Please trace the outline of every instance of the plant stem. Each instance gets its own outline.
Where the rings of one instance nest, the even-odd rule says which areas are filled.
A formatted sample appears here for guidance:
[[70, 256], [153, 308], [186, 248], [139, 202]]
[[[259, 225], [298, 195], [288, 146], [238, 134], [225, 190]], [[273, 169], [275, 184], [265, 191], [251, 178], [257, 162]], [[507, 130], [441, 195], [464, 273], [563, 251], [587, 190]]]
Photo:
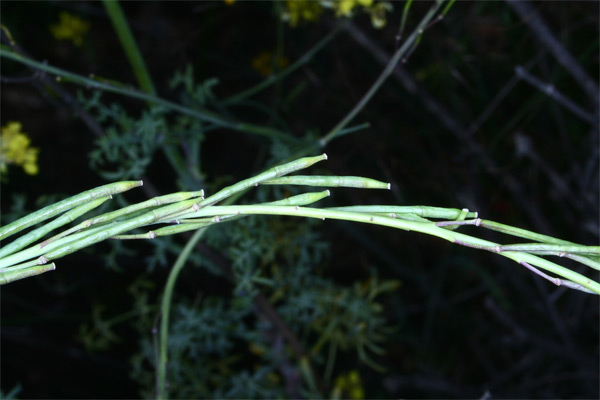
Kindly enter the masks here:
[[525, 252], [507, 251], [497, 252], [499, 244], [436, 226], [434, 222], [421, 222], [398, 219], [372, 214], [347, 212], [301, 207], [279, 206], [256, 206], [220, 206], [203, 208], [186, 216], [186, 218], [205, 217], [210, 216], [256, 214], [261, 215], [282, 215], [326, 219], [345, 220], [391, 227], [404, 230], [415, 231], [442, 238], [451, 242], [469, 247], [490, 251], [511, 259], [519, 263], [526, 262], [559, 275], [596, 293], [600, 294], [600, 284], [585, 276], [542, 258]]
[[223, 102], [227, 105], [241, 101], [265, 89], [281, 80], [288, 75], [309, 62], [314, 56], [317, 53], [339, 33], [344, 26], [344, 24], [340, 24], [314, 46], [310, 49], [295, 62], [277, 74], [270, 76], [255, 86], [244, 91], [229, 97], [229, 98]]
[[443, 3], [443, 0], [438, 0], [431, 8], [415, 29], [399, 49], [395, 53], [377, 79], [367, 92], [344, 118], [328, 133], [319, 141], [322, 148], [332, 139], [348, 124], [352, 121], [357, 114], [362, 110], [384, 83], [400, 61], [413, 46], [417, 39], [423, 32], [429, 23], [433, 18]]
[[215, 113], [201, 109], [192, 109], [147, 93], [122, 85], [118, 85], [89, 78], [27, 58], [9, 49], [5, 46], [0, 46], [0, 57], [4, 57], [63, 78], [63, 79], [83, 86], [88, 88], [102, 90], [161, 105], [167, 108], [201, 120], [213, 123], [218, 126], [232, 129], [238, 131], [243, 132], [280, 139], [288, 142], [297, 140], [285, 132], [270, 128], [252, 124], [228, 120]]
[[157, 368], [158, 380], [158, 388], [157, 399], [167, 399], [167, 390], [168, 392], [166, 379], [168, 358], [168, 332], [170, 311], [174, 287], [179, 274], [183, 268], [191, 252], [194, 247], [204, 234], [205, 228], [196, 231], [190, 239], [180, 254], [172, 268], [166, 283], [162, 301], [161, 312], [160, 339], [159, 351], [160, 351]]
[[102, 0], [103, 4], [118, 36], [120, 42], [123, 48], [140, 86], [142, 90], [153, 95], [157, 94], [143, 58], [131, 31], [118, 1], [114, 0]]

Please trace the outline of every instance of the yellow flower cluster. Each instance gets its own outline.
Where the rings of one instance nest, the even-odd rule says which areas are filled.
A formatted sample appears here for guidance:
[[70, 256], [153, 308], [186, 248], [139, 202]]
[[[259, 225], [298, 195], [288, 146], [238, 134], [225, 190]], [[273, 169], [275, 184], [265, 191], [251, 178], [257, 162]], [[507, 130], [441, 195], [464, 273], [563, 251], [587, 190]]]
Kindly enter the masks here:
[[345, 374], [339, 375], [335, 380], [335, 382], [332, 397], [336, 399], [342, 398], [346, 398], [358, 400], [364, 399], [364, 390], [362, 385], [362, 381], [359, 373], [357, 370], [353, 370]]
[[374, 27], [379, 29], [386, 25], [387, 21], [386, 17], [386, 13], [392, 10], [392, 6], [389, 2], [381, 1], [376, 2], [373, 0], [323, 0], [319, 1], [303, 0], [287, 0], [285, 9], [281, 17], [291, 25], [289, 26], [296, 27], [300, 21], [317, 21], [320, 17], [324, 7], [332, 9], [338, 18], [344, 17], [349, 18], [359, 9], [370, 14], [371, 20]]
[[[259, 72], [262, 76], [267, 77], [273, 74], [274, 59], [275, 55], [271, 52], [267, 51], [263, 51], [256, 56], [251, 60], [251, 65], [253, 69]], [[283, 69], [289, 64], [289, 60], [285, 57], [281, 57], [276, 60], [278, 64], [276, 64], [279, 69]]]
[[383, 28], [387, 23], [386, 13], [391, 11], [394, 9], [390, 3], [382, 1], [374, 4], [370, 7], [369, 7], [368, 11], [370, 15], [372, 25], [377, 29]]
[[371, 7], [373, 4], [373, 0], [343, 0], [337, 1], [332, 2], [332, 7], [336, 12], [336, 17], [343, 16], [348, 17], [352, 16], [352, 12], [355, 7], [361, 6], [367, 8]]
[[25, 133], [21, 132], [22, 125], [18, 122], [9, 122], [7, 125], [1, 128], [0, 143], [0, 175], [6, 174], [8, 164], [15, 164], [22, 167], [28, 175], [34, 175], [38, 173], [38, 168], [37, 161], [39, 150], [38, 148], [29, 147], [30, 143], [30, 139]]
[[300, 21], [317, 21], [320, 17], [323, 9], [320, 2], [311, 0], [286, 0], [286, 6], [282, 14], [282, 18], [289, 23], [290, 27], [296, 27]]
[[59, 15], [60, 20], [58, 24], [50, 25], [50, 31], [54, 37], [59, 40], [70, 40], [77, 46], [81, 46], [83, 43], [83, 37], [90, 27], [90, 24], [76, 16], [70, 14], [66, 12], [61, 12]]

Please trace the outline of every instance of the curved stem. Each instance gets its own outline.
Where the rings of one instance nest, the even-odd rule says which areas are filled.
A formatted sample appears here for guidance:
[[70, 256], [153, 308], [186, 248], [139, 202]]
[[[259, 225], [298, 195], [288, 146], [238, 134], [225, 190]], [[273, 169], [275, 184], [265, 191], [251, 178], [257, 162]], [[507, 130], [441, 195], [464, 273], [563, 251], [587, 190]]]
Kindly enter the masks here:
[[258, 84], [244, 91], [229, 97], [229, 98], [223, 102], [227, 105], [239, 102], [271, 86], [296, 70], [309, 62], [314, 56], [317, 53], [337, 35], [346, 24], [342, 23], [335, 28], [333, 30], [295, 62], [277, 74], [270, 76]]
[[326, 145], [330, 140], [337, 136], [338, 132], [348, 125], [354, 118], [366, 105], [371, 99], [394, 70], [400, 61], [414, 45], [417, 39], [423, 32], [429, 23], [433, 18], [443, 3], [443, 0], [438, 0], [403, 44], [394, 54], [380, 75], [367, 92], [345, 117], [328, 133], [319, 141], [322, 147]]
[[225, 127], [238, 131], [264, 136], [276, 138], [287, 141], [296, 141], [298, 140], [284, 132], [271, 128], [248, 123], [239, 122], [226, 119], [215, 113], [201, 109], [192, 109], [133, 88], [123, 85], [112, 83], [108, 83], [97, 78], [93, 79], [69, 72], [65, 70], [45, 64], [23, 56], [11, 50], [5, 46], [0, 46], [0, 57], [6, 58], [52, 74], [63, 79], [83, 86], [87, 88], [96, 89], [119, 94], [152, 103], [161, 105], [171, 110], [205, 121], [213, 123], [218, 126]]
[[103, 4], [108, 14], [129, 62], [143, 91], [156, 95], [156, 91], [145, 63], [122, 10], [118, 1], [112, 0], [103, 0]]
[[[496, 243], [439, 227], [433, 222], [422, 222], [398, 219], [373, 214], [338, 211], [304, 207], [255, 205], [253, 206], [225, 206], [205, 207], [186, 216], [187, 218], [230, 215], [282, 215], [326, 219], [344, 220], [390, 227], [410, 231], [415, 231], [438, 237], [460, 245], [493, 252], [513, 260], [520, 264], [527, 263], [559, 275], [600, 295], [600, 283], [576, 272], [530, 253], [514, 251], [502, 251], [500, 245]], [[594, 254], [598, 253], [597, 248]]]
[[157, 399], [167, 399], [167, 394], [166, 374], [168, 359], [168, 331], [170, 311], [174, 287], [178, 277], [186, 262], [193, 248], [201, 238], [205, 230], [205, 228], [196, 231], [183, 249], [172, 268], [166, 283], [161, 308], [161, 316], [159, 355], [157, 368], [158, 380], [158, 388]]

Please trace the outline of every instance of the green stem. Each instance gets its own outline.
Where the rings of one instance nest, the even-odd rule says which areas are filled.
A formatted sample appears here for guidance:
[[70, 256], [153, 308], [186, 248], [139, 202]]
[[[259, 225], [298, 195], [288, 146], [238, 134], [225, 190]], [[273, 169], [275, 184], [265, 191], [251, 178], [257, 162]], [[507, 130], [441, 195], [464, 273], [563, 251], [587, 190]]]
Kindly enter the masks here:
[[405, 3], [402, 14], [400, 27], [395, 39], [396, 39], [396, 43], [399, 43], [402, 38], [409, 10], [412, 4], [412, 0], [409, 0], [405, 2]]
[[301, 207], [279, 206], [257, 206], [227, 206], [207, 207], [185, 216], [189, 218], [228, 215], [282, 215], [326, 219], [345, 220], [391, 227], [404, 230], [415, 231], [438, 237], [460, 245], [494, 252], [522, 264], [527, 263], [549, 271], [578, 284], [600, 295], [600, 283], [596, 282], [585, 276], [542, 258], [525, 252], [505, 251], [498, 252], [499, 244], [438, 227], [432, 222], [421, 222], [390, 218], [378, 215], [327, 210]]
[[423, 32], [426, 27], [433, 18], [443, 3], [443, 0], [438, 0], [432, 7], [416, 28], [398, 50], [394, 54], [380, 75], [367, 92], [345, 117], [327, 134], [320, 140], [320, 144], [323, 148], [330, 140], [337, 136], [338, 132], [348, 125], [354, 118], [366, 105], [371, 99], [391, 74], [396, 67], [398, 63], [406, 54], [410, 50], [417, 39]]
[[143, 58], [131, 31], [118, 1], [114, 0], [103, 0], [103, 4], [111, 21], [139, 84], [143, 91], [156, 96], [156, 92]]
[[192, 250], [204, 233], [205, 229], [200, 229], [195, 232], [182, 251], [172, 268], [167, 281], [162, 301], [161, 312], [160, 339], [159, 359], [157, 368], [158, 378], [158, 388], [157, 399], [167, 399], [167, 393], [166, 380], [168, 357], [168, 332], [170, 312], [174, 287], [178, 277], [185, 264]]
[[284, 132], [270, 128], [252, 124], [228, 120], [215, 113], [201, 109], [191, 109], [153, 95], [126, 86], [106, 83], [96, 79], [92, 79], [55, 67], [33, 60], [16, 53], [5, 46], [0, 46], [0, 56], [32, 67], [42, 71], [44, 71], [85, 87], [115, 93], [144, 101], [161, 105], [171, 110], [205, 121], [210, 122], [218, 126], [223, 127], [242, 132], [279, 139], [289, 142], [298, 140]]
[[244, 91], [229, 97], [229, 98], [223, 102], [227, 105], [239, 102], [267, 88], [281, 80], [285, 77], [309, 62], [314, 56], [317, 53], [339, 33], [344, 24], [340, 24], [295, 62], [277, 74], [270, 76], [255, 86]]

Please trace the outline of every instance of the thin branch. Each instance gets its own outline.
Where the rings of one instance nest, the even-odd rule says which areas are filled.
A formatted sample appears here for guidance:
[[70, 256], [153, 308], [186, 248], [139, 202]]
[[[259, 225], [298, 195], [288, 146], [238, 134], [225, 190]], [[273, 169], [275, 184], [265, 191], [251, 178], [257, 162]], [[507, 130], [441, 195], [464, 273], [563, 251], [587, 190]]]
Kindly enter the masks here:
[[552, 83], [545, 83], [535, 76], [530, 73], [522, 66], [519, 65], [515, 67], [515, 76], [528, 83], [539, 90], [558, 102], [558, 103], [586, 122], [595, 127], [597, 123], [595, 116], [587, 112], [559, 91], [556, 88]]
[[130, 87], [125, 85], [110, 83], [104, 80], [98, 79], [93, 79], [36, 61], [30, 58], [8, 49], [4, 46], [0, 48], [0, 57], [6, 58], [46, 72], [50, 74], [56, 75], [59, 81], [70, 82], [92, 89], [115, 93], [151, 103], [158, 104], [177, 112], [205, 121], [213, 123], [218, 126], [230, 128], [237, 131], [249, 133], [262, 136], [273, 137], [289, 142], [297, 142], [299, 140], [284, 132], [271, 128], [253, 124], [229, 120], [216, 113], [203, 109], [193, 109]]
[[508, 4], [522, 19], [528, 26], [541, 44], [545, 46], [554, 56], [559, 63], [571, 74], [573, 78], [581, 87], [590, 99], [596, 109], [598, 105], [600, 92], [597, 84], [587, 73], [583, 68], [571, 54], [558, 40], [537, 11], [529, 1], [517, 0], [505, 0]]
[[295, 62], [281, 71], [274, 75], [271, 75], [260, 83], [239, 93], [233, 95], [224, 100], [223, 104], [229, 105], [244, 100], [282, 80], [285, 77], [306, 64], [338, 34], [345, 23], [341, 23], [336, 25], [328, 34], [310, 49]]
[[408, 38], [389, 60], [386, 66], [374, 83], [360, 100], [344, 118], [323, 137], [319, 141], [321, 146], [323, 147], [354, 119], [354, 118], [366, 105], [378, 91], [403, 58], [405, 58], [431, 20], [435, 17], [436, 13], [443, 4], [443, 0], [438, 0], [431, 8]]
[[[403, 86], [405, 90], [412, 94], [421, 102], [423, 106], [432, 116], [437, 118], [444, 127], [463, 143], [465, 148], [483, 163], [486, 172], [498, 178], [507, 188], [515, 200], [519, 202], [526, 211], [526, 215], [530, 217], [536, 229], [552, 234], [552, 229], [544, 217], [539, 211], [537, 205], [530, 201], [519, 181], [500, 167], [484, 150], [469, 133], [472, 129], [468, 129], [449, 112], [447, 108], [443, 105], [425, 89], [419, 85], [411, 75], [402, 68], [395, 68], [392, 74], [397, 81]], [[378, 43], [367, 36], [355, 24], [349, 23], [346, 28], [351, 37], [376, 59], [381, 65], [386, 65], [391, 57]]]
[[[45, 91], [42, 87], [47, 86], [57, 95], [62, 99], [65, 105], [72, 108], [90, 130], [98, 137], [104, 136], [104, 130], [95, 120], [79, 103], [75, 98], [43, 70], [30, 66], [29, 68], [34, 72], [33, 76], [26, 81], [33, 81], [34, 85], [38, 81], [43, 84], [37, 87], [40, 91]], [[30, 58], [29, 54], [23, 49], [11, 38], [9, 33], [3, 27], [2, 32], [2, 42], [12, 47], [18, 53], [26, 57]], [[12, 79], [13, 83], [18, 83], [18, 79], [24, 78], [2, 78], [3, 81]]]

